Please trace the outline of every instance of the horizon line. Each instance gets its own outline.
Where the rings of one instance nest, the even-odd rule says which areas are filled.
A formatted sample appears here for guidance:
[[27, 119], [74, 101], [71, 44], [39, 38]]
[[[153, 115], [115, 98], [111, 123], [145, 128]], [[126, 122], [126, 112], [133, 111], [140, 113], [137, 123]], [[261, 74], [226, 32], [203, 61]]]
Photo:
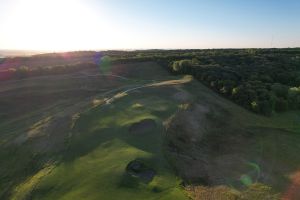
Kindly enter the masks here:
[[46, 50], [26, 49], [0, 49], [0, 51], [11, 51], [36, 52], [54, 53], [71, 52], [90, 51], [130, 51], [149, 50], [224, 50], [229, 49], [227, 50], [233, 49], [231, 50], [237, 49], [235, 50], [242, 49], [295, 49], [300, 48], [300, 46], [296, 46], [294, 47], [234, 47], [214, 48], [106, 48], [100, 49], [102, 48], [96, 49], [87, 49], [59, 50]]

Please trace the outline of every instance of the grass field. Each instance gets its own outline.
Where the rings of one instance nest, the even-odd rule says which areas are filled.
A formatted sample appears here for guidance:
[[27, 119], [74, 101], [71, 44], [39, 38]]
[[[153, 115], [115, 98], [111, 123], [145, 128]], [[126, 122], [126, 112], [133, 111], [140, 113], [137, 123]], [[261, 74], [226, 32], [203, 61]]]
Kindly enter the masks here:
[[[162, 122], [176, 111], [178, 105], [173, 102], [165, 95], [158, 97], [153, 93], [160, 92], [164, 93], [168, 85], [181, 84], [181, 81], [162, 82], [170, 78], [159, 66], [146, 64], [122, 66], [115, 66], [112, 70], [120, 70], [126, 73], [139, 74], [141, 70], [148, 70], [147, 76], [142, 79], [138, 76], [115, 77], [109, 75], [105, 76], [100, 73], [88, 72], [81, 74], [73, 74], [66, 76], [50, 76], [10, 82], [2, 88], [2, 100], [8, 107], [2, 119], [1, 128], [4, 132], [1, 134], [2, 152], [1, 159], [7, 161], [2, 164], [1, 194], [4, 198], [13, 199], [70, 199], [75, 197], [81, 199], [114, 199], [118, 198], [147, 199], [159, 198], [163, 199], [186, 198], [183, 190], [179, 185], [180, 179], [175, 176], [172, 168], [165, 159], [162, 151], [163, 135], [164, 130]], [[125, 172], [126, 164], [137, 158], [141, 159], [156, 171], [156, 175], [150, 184], [146, 184], [135, 178], [127, 176]], [[141, 135], [136, 135], [129, 132], [129, 126], [144, 119], [153, 119], [157, 126]], [[159, 74], [153, 81], [150, 72]], [[130, 90], [141, 86], [146, 86], [143, 90]], [[117, 94], [125, 91], [129, 91], [124, 97]], [[112, 101], [105, 103], [109, 98], [119, 97]], [[151, 85], [160, 82], [162, 85]]]
[[[96, 107], [88, 112], [83, 114], [77, 122], [73, 130], [74, 137], [70, 140], [68, 149], [65, 153], [64, 162], [57, 167], [53, 172], [42, 181], [33, 194], [36, 199], [118, 199], [122, 198], [127, 199], [170, 199], [184, 197], [178, 185], [179, 184], [170, 167], [163, 157], [162, 148], [162, 134], [163, 132], [161, 124], [163, 119], [154, 112], [165, 112], [165, 115], [171, 114], [177, 106], [161, 99], [143, 97], [142, 99], [131, 97], [126, 97], [114, 105], [108, 105], [103, 108]], [[140, 158], [156, 171], [157, 175], [149, 185], [144, 184], [139, 181], [125, 175], [125, 169], [127, 164], [136, 158]], [[138, 122], [143, 119], [154, 119], [159, 126], [141, 135], [134, 135], [127, 130], [130, 124]], [[135, 103], [141, 104], [143, 101], [144, 106], [140, 108], [134, 108]], [[153, 110], [156, 106], [160, 106], [159, 109]], [[77, 177], [81, 177], [79, 182]], [[62, 175], [66, 178], [61, 179]], [[132, 98], [136, 99], [132, 102]]]
[[[0, 177], [0, 199], [163, 199], [189, 199], [181, 182], [189, 183], [193, 180], [204, 181], [211, 186], [224, 185], [242, 190], [252, 183], [260, 182], [271, 186], [279, 193], [286, 196], [293, 183], [293, 174], [297, 172], [300, 162], [298, 155], [300, 142], [300, 112], [294, 112], [274, 115], [270, 118], [255, 115], [219, 96], [190, 77], [171, 76], [159, 66], [153, 63], [139, 63], [135, 64], [110, 66], [112, 75], [98, 71], [85, 71], [73, 74], [37, 77], [29, 79], [8, 82], [0, 86], [0, 111], [0, 149]], [[154, 179], [148, 183], [138, 177], [130, 176], [126, 171], [126, 166], [136, 158], [155, 171]], [[173, 142], [179, 150], [175, 153], [168, 148], [169, 141]], [[151, 120], [155, 125], [141, 125], [143, 120]], [[197, 130], [192, 133], [183, 131], [188, 128]], [[132, 132], [134, 125], [139, 128]], [[209, 178], [202, 176], [207, 173]], [[171, 127], [166, 130], [165, 126]]]

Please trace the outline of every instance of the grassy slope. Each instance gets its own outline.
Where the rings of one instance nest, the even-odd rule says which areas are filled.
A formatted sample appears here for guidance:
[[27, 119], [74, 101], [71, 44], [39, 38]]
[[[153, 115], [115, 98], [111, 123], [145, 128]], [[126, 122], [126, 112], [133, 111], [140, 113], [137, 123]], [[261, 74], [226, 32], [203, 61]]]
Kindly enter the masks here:
[[[70, 132], [72, 136], [66, 143], [66, 147], [60, 155], [50, 155], [51, 159], [46, 166], [35, 169], [26, 169], [31, 164], [32, 149], [27, 145], [11, 146], [20, 150], [6, 150], [1, 152], [1, 160], [6, 160], [1, 169], [1, 189], [13, 188], [10, 197], [14, 199], [23, 199], [27, 197], [34, 199], [186, 199], [185, 193], [179, 186], [180, 180], [175, 176], [171, 166], [166, 162], [162, 148], [164, 131], [162, 123], [177, 111], [181, 102], [173, 98], [174, 93], [178, 93], [178, 86], [162, 86], [137, 90], [106, 106], [99, 105], [85, 111], [76, 108], [77, 103], [82, 101], [86, 108], [94, 98], [101, 99], [109, 95], [100, 95], [112, 89], [103, 88], [104, 83], [96, 83], [88, 80], [87, 89], [92, 88], [96, 91], [90, 95], [84, 94], [82, 98], [75, 98], [70, 94], [63, 98], [66, 101], [61, 101], [61, 95], [55, 100], [25, 114], [12, 113], [12, 118], [3, 118], [0, 125], [3, 132], [1, 136], [1, 143], [5, 144], [37, 122], [49, 116], [55, 116], [59, 110], [67, 113], [73, 109], [81, 113], [73, 128]], [[189, 93], [192, 97], [187, 101], [200, 103], [209, 106], [221, 108], [229, 111], [232, 125], [237, 128], [251, 131], [260, 142], [252, 146], [250, 150], [242, 149], [240, 151], [249, 152], [246, 159], [269, 158], [282, 165], [290, 165], [283, 174], [279, 174], [274, 180], [284, 182], [277, 184], [278, 188], [285, 187], [288, 183], [288, 175], [293, 172], [300, 163], [296, 155], [299, 151], [297, 142], [300, 125], [296, 122], [299, 118], [299, 112], [276, 115], [271, 118], [267, 118], [255, 115], [220, 97], [195, 80], [179, 89]], [[150, 166], [156, 170], [157, 174], [152, 182], [148, 184], [142, 183], [136, 179], [126, 176], [124, 172], [127, 164], [137, 158], [141, 158]], [[124, 66], [117, 68], [121, 75], [141, 74], [145, 71], [145, 79], [171, 80], [175, 77], [168, 77], [166, 73], [154, 66], [149, 64]], [[147, 118], [154, 119], [158, 125], [155, 130], [142, 135], [133, 135], [127, 130], [131, 124]], [[139, 76], [132, 76], [134, 80], [114, 81], [114, 87], [135, 86], [149, 82], [141, 80]], [[73, 82], [68, 79], [64, 79], [67, 88], [74, 88]], [[57, 86], [53, 86], [53, 90], [60, 90], [64, 87], [56, 81]], [[278, 132], [279, 138], [272, 137], [274, 127]], [[259, 151], [255, 151], [259, 146], [263, 147], [264, 155]], [[31, 84], [37, 85], [41, 82], [37, 81]], [[40, 92], [47, 92], [47, 87]], [[82, 90], [73, 92], [77, 95]], [[263, 133], [266, 137], [258, 137]], [[7, 99], [13, 99], [9, 95]], [[280, 145], [285, 143], [289, 146]], [[20, 173], [22, 178], [18, 178]]]
[[[112, 70], [120, 71], [127, 75], [128, 80], [115, 77], [88, 77], [80, 75], [74, 80], [72, 75], [63, 77], [58, 81], [52, 81], [60, 77], [55, 76], [43, 77], [43, 84], [40, 79], [24, 80], [19, 83], [7, 84], [3, 89], [3, 102], [7, 102], [11, 112], [2, 112], [8, 116], [3, 118], [0, 125], [4, 131], [1, 135], [2, 149], [1, 160], [7, 160], [1, 164], [1, 194], [3, 198], [16, 199], [32, 198], [37, 199], [91, 199], [114, 199], [119, 198], [142, 199], [146, 198], [151, 199], [186, 199], [183, 189], [179, 187], [179, 181], [164, 158], [162, 150], [162, 144], [163, 130], [162, 121], [170, 116], [177, 108], [177, 104], [169, 100], [167, 94], [156, 98], [156, 92], [168, 93], [168, 89], [145, 88], [146, 93], [134, 91], [109, 105], [99, 105], [95, 107], [93, 103], [95, 99], [99, 100], [111, 97], [121, 91], [141, 85], [154, 83], [153, 78], [155, 73], [155, 79], [163, 81], [170, 79], [160, 67], [154, 64], [144, 63], [124, 66], [113, 66]], [[72, 130], [63, 130], [59, 127], [55, 130], [61, 135], [66, 135], [66, 141], [53, 141], [62, 143], [66, 146], [55, 153], [57, 146], [50, 146], [50, 151], [44, 152], [36, 152], [35, 145], [42, 142], [44, 138], [51, 141], [53, 133], [49, 133], [41, 127], [53, 119], [72, 116], [80, 112], [80, 118], [75, 122]], [[158, 173], [150, 184], [145, 184], [136, 179], [126, 176], [125, 171], [126, 165], [135, 158], [140, 158]], [[150, 118], [155, 120], [158, 126], [153, 130], [145, 135], [133, 135], [128, 132], [128, 127], [133, 123], [146, 118]], [[28, 136], [33, 130], [38, 134], [38, 138], [29, 138], [25, 143], [19, 144], [14, 143], [19, 136], [24, 134]], [[46, 99], [38, 104], [27, 96], [36, 94]], [[23, 97], [28, 106], [24, 108], [18, 104], [17, 99]], [[129, 74], [139, 74], [146, 70], [145, 80]], [[24, 86], [25, 90], [18, 92], [14, 92], [19, 86]], [[53, 92], [59, 95], [52, 100]], [[75, 91], [66, 94], [71, 88]], [[24, 112], [17, 112], [22, 109], [28, 109]], [[85, 94], [86, 89], [91, 93]]]
[[[163, 118], [155, 113], [163, 111], [166, 116], [172, 113], [176, 107], [173, 103], [159, 98], [153, 98], [142, 95], [133, 95], [123, 99], [118, 103], [101, 108], [97, 107], [81, 116], [76, 125], [73, 131], [76, 136], [70, 141], [69, 148], [64, 158], [65, 161], [61, 164], [48, 176], [39, 185], [34, 194], [34, 199], [139, 199], [186, 199], [178, 186], [178, 182], [172, 171], [163, 157], [162, 148], [162, 134], [163, 132], [161, 124]], [[125, 169], [127, 164], [137, 158], [141, 158], [157, 171], [157, 175], [149, 185], [143, 184], [138, 181], [125, 176]], [[155, 119], [159, 125], [155, 130], [143, 135], [134, 135], [128, 132], [128, 126], [132, 123], [148, 118]], [[135, 102], [145, 106], [137, 108], [134, 108]]]
[[[229, 169], [223, 168], [233, 160], [224, 160], [219, 163], [214, 164], [216, 172], [224, 172], [222, 177], [227, 185], [236, 186], [242, 185], [240, 177], [246, 176], [251, 178], [250, 182], [262, 182], [272, 186], [278, 192], [284, 195], [293, 182], [291, 175], [298, 172], [300, 164], [300, 157], [298, 156], [300, 151], [300, 112], [296, 111], [279, 114], [275, 114], [271, 117], [265, 117], [253, 114], [229, 101], [210, 91], [209, 89], [198, 83], [194, 82], [186, 86], [187, 91], [192, 91], [195, 99], [194, 103], [205, 105], [214, 109], [209, 115], [215, 115], [213, 119], [216, 127], [220, 124], [222, 124], [221, 128], [214, 132], [206, 142], [208, 142], [211, 160], [223, 158], [234, 156], [237, 154], [245, 161], [236, 163]], [[259, 172], [258, 177], [253, 176], [253, 168], [257, 168]], [[197, 156], [197, 154], [191, 153], [192, 156]]]

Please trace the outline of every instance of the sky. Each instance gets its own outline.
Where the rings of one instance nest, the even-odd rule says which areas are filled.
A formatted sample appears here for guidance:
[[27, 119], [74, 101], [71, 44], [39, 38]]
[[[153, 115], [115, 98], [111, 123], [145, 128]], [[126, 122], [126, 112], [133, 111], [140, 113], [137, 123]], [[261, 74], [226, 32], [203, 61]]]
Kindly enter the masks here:
[[300, 47], [300, 0], [294, 0], [188, 0], [0, 0], [0, 49], [57, 51], [74, 50], [126, 49], [190, 49], [223, 48], [247, 48]]

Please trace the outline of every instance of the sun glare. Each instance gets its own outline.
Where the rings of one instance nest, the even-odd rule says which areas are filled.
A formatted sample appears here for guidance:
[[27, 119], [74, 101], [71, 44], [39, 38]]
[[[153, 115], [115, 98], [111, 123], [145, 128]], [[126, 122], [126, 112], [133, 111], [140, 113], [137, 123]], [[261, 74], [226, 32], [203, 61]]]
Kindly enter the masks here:
[[67, 50], [76, 50], [98, 48], [94, 45], [99, 45], [99, 41], [103, 40], [103, 37], [110, 37], [107, 35], [101, 35], [101, 29], [109, 26], [107, 19], [103, 16], [101, 16], [101, 12], [96, 13], [82, 1], [78, 0], [20, 0], [15, 6], [11, 14], [9, 19], [7, 19], [5, 28], [9, 30], [10, 38], [14, 38], [14, 41], [10, 41], [16, 48], [40, 50], [62, 51]]

